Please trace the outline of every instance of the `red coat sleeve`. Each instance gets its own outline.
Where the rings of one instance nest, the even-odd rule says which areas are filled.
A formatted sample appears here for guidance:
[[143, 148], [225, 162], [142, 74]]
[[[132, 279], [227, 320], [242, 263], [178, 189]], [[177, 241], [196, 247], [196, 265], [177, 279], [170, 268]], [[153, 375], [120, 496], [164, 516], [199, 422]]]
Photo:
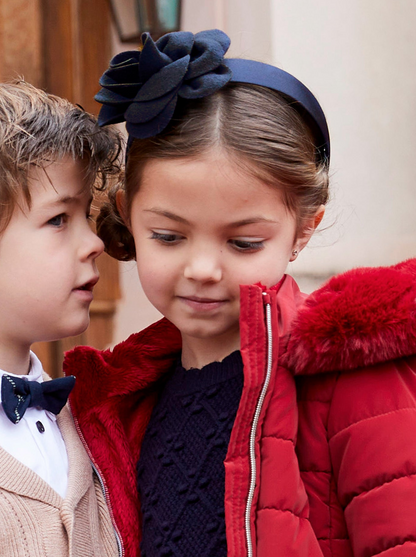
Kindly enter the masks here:
[[354, 557], [401, 557], [416, 555], [416, 357], [404, 358], [368, 368], [342, 374], [335, 389], [328, 420], [328, 430], [330, 454], [339, 500], [343, 508]]

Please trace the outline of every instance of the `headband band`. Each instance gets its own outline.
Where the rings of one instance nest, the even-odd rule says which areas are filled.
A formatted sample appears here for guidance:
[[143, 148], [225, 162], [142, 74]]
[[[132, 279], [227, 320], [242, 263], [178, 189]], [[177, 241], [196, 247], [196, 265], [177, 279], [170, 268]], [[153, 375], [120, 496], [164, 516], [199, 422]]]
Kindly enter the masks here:
[[324, 114], [314, 95], [295, 77], [274, 66], [250, 60], [223, 58], [230, 45], [230, 38], [221, 30], [211, 30], [194, 34], [187, 32], [176, 32], [165, 35], [155, 42], [147, 32], [142, 35], [143, 49], [139, 50], [122, 52], [111, 60], [109, 69], [104, 73], [99, 82], [102, 88], [94, 98], [102, 104], [98, 119], [101, 126], [125, 121], [129, 139], [152, 137], [162, 132], [169, 123], [174, 113], [178, 97], [189, 99], [203, 98], [216, 92], [230, 81], [263, 86], [281, 93], [300, 114], [313, 134], [318, 160], [328, 166], [330, 153], [329, 133]]
[[330, 153], [330, 146], [329, 131], [324, 113], [316, 98], [308, 88], [296, 78], [292, 75], [274, 66], [257, 61], [242, 59], [225, 59], [224, 61], [227, 67], [231, 70], [232, 74], [231, 82], [245, 83], [262, 86], [276, 91], [283, 95], [300, 114], [310, 129], [314, 138], [317, 151], [318, 159], [329, 165]]

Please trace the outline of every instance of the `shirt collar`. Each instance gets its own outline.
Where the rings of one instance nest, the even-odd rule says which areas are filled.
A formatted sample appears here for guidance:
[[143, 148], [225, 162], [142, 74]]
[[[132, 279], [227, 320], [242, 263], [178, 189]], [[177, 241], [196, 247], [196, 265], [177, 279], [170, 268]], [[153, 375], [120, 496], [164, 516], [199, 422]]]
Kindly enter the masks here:
[[[4, 370], [0, 369], [0, 382], [1, 384], [2, 376], [6, 374], [12, 376], [10, 377], [15, 377], [30, 381], [36, 381], [42, 384], [43, 380], [43, 369], [42, 365], [40, 361], [35, 354], [31, 350], [30, 355], [30, 366], [29, 373], [25, 375], [22, 375], [10, 373]], [[1, 388], [0, 390], [0, 403], [1, 401]]]

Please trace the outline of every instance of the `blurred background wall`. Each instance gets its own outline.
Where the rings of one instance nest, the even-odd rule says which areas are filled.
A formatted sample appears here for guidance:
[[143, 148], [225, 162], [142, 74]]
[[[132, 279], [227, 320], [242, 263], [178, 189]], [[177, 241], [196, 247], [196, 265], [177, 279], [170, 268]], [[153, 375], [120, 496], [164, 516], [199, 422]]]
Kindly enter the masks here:
[[[345, 2], [326, 0], [182, 0], [181, 28], [194, 32], [211, 28], [221, 28], [230, 36], [232, 44], [228, 56], [247, 57], [275, 64], [294, 74], [313, 91], [321, 103], [327, 116], [332, 140], [331, 178], [332, 196], [320, 231], [288, 271], [296, 277], [304, 290], [310, 290], [333, 274], [354, 266], [391, 264], [416, 255], [416, 36], [414, 30], [416, 19], [416, 2], [412, 0], [352, 0]], [[0, 78], [4, 80], [21, 74], [34, 84], [81, 104], [89, 111], [97, 112], [99, 107], [92, 99], [98, 88], [98, 78], [106, 68], [110, 57], [119, 51], [137, 47], [137, 42], [120, 43], [109, 0], [0, 0]], [[146, 300], [140, 288], [134, 263], [119, 264], [104, 257], [100, 263], [102, 277], [92, 309], [92, 325], [85, 335], [62, 343], [53, 343], [39, 348], [58, 374], [62, 350], [81, 342], [101, 347], [115, 343], [157, 319], [159, 315]], [[126, 6], [135, 0], [111, 0]]]

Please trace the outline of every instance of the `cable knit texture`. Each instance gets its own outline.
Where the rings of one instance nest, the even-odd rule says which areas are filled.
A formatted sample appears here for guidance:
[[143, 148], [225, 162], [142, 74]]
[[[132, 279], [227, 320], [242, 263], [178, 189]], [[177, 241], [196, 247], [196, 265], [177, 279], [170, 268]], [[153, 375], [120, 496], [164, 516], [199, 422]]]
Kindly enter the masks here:
[[39, 476], [0, 447], [0, 553], [3, 557], [116, 557], [118, 553], [114, 532], [110, 517], [98, 479], [93, 477], [91, 465], [77, 434], [68, 408], [64, 407], [57, 419], [67, 448], [69, 461], [69, 478], [67, 495], [64, 499]]
[[200, 369], [185, 370], [180, 365], [166, 382], [151, 418], [144, 439], [138, 469], [138, 485], [142, 503], [143, 527], [142, 556], [156, 557], [166, 555], [186, 557], [190, 555], [223, 557], [227, 556], [224, 513], [225, 472], [223, 465], [243, 385], [243, 366], [240, 353], [236, 351], [221, 362], [214, 362]]

